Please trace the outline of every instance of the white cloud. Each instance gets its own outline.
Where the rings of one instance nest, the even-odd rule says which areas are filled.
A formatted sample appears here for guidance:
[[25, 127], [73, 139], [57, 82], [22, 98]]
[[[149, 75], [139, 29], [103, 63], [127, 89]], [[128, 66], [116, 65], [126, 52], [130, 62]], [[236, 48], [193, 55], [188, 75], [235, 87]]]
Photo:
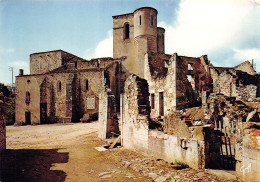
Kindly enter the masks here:
[[10, 64], [11, 67], [16, 67], [17, 68], [29, 70], [29, 65], [28, 61], [15, 61], [11, 63]]
[[235, 60], [247, 60], [251, 62], [253, 58], [255, 65], [256, 69], [259, 70], [260, 70], [260, 50], [258, 49], [252, 48], [254, 49], [242, 49], [244, 50], [237, 49], [233, 49], [235, 53], [233, 56]]
[[[242, 62], [245, 57], [239, 55], [235, 50], [240, 50], [239, 52], [246, 53], [248, 48], [260, 48], [260, 42], [256, 42], [260, 39], [259, 29], [260, 31], [260, 12], [259, 14], [260, 7], [254, 1], [246, 0], [213, 0], [209, 1], [205, 0], [181, 0], [175, 23], [167, 24], [164, 22], [159, 22], [158, 24], [166, 29], [165, 36], [165, 47], [167, 53], [171, 53], [176, 52], [181, 55], [192, 56], [200, 56], [204, 54], [210, 54], [224, 48], [230, 49], [234, 53], [233, 59], [238, 59]], [[253, 53], [260, 54], [257, 50]], [[255, 59], [260, 59], [257, 55]], [[228, 60], [233, 62], [235, 60]], [[226, 60], [219, 60], [222, 61], [228, 61]]]
[[84, 58], [87, 59], [95, 58], [106, 57], [113, 57], [113, 33], [111, 29], [109, 32], [108, 30], [107, 36], [104, 40], [100, 41], [94, 51], [90, 50], [92, 49], [87, 49], [84, 53]]
[[30, 69], [29, 62], [27, 61], [16, 61], [12, 62], [8, 65], [11, 67], [13, 67], [14, 72], [14, 76], [18, 75], [19, 73], [19, 69], [23, 69], [24, 70], [24, 74], [28, 74], [30, 73]]
[[7, 48], [9, 49], [0, 49], [0, 53], [12, 53], [16, 51], [12, 48]]

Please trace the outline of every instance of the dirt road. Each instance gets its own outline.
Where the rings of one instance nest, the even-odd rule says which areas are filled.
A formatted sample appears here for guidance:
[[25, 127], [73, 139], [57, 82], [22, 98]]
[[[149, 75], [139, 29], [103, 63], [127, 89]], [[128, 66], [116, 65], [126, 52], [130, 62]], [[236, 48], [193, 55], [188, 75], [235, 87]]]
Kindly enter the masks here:
[[77, 182], [98, 181], [152, 181], [147, 177], [143, 177], [138, 173], [128, 168], [122, 167], [122, 163], [118, 162], [117, 157], [111, 152], [109, 150], [101, 152], [97, 151], [95, 147], [103, 145], [105, 143], [97, 138], [98, 125], [97, 121], [92, 123], [64, 124], [41, 125], [33, 126], [29, 125], [16, 127], [12, 126], [7, 127], [7, 150], [2, 153], [1, 170], [2, 181], [56, 181], [73, 181]]
[[[206, 181], [210, 182], [225, 181], [236, 181], [236, 178], [230, 178], [228, 174], [226, 179], [220, 179], [203, 170], [196, 170], [188, 168], [176, 170], [173, 164], [152, 157], [143, 155], [127, 149], [121, 148], [111, 150], [101, 151], [94, 149], [105, 144], [105, 142], [97, 138], [98, 126], [98, 122], [92, 123], [64, 124], [40, 125], [34, 126], [29, 125], [16, 127], [12, 126], [7, 126], [7, 149], [1, 153], [1, 165], [0, 167], [1, 177], [0, 181], [19, 181], [48, 182], [71, 181], [75, 182], [114, 181], [118, 182], [129, 181], [154, 181], [158, 182], [171, 181]], [[221, 174], [218, 176], [224, 176], [226, 172], [213, 171]]]

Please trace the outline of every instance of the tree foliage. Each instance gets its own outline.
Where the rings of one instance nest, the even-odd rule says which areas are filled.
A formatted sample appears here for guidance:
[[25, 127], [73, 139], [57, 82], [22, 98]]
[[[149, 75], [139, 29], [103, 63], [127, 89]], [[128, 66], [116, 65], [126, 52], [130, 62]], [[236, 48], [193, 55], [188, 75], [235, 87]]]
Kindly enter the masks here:
[[12, 92], [8, 87], [1, 83], [0, 84], [0, 94], [4, 95], [5, 114], [6, 124], [7, 125], [11, 125], [15, 123], [15, 94], [13, 93]]

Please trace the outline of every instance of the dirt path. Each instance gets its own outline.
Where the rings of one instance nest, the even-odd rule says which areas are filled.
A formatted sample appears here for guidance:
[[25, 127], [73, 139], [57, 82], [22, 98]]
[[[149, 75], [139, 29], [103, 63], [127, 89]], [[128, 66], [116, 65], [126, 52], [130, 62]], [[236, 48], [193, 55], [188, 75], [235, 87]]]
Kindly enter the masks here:
[[85, 123], [61, 125], [62, 124], [29, 126], [22, 126], [18, 127], [10, 126], [7, 127], [7, 150], [2, 155], [2, 181], [9, 181], [72, 181], [78, 182], [95, 181], [151, 181], [148, 177], [144, 177], [139, 173], [135, 172], [134, 170], [122, 167], [122, 163], [118, 162], [116, 156], [110, 151], [99, 152], [94, 148], [104, 144], [104, 142], [97, 138], [98, 125], [97, 121], [92, 123]]
[[[220, 179], [202, 170], [196, 170], [188, 168], [179, 170], [175, 169], [173, 164], [170, 164], [162, 160], [140, 154], [133, 151], [122, 148], [98, 152], [95, 148], [106, 144], [97, 137], [98, 125], [97, 121], [92, 123], [64, 124], [39, 125], [35, 126], [21, 126], [17, 127], [11, 126], [7, 126], [7, 149], [1, 153], [1, 170], [0, 181], [23, 181], [48, 182], [71, 181], [76, 182], [113, 181], [117, 182], [130, 181], [154, 181], [158, 182], [171, 181], [204, 181], [212, 182], [225, 181], [237, 181], [233, 178]], [[224, 176], [225, 172], [220, 172], [220, 176]]]

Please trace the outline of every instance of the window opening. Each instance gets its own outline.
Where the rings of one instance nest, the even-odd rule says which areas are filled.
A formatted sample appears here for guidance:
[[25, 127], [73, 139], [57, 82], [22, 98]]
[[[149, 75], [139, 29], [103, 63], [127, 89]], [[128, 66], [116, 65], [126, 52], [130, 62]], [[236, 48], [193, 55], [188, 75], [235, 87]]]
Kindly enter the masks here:
[[62, 87], [61, 82], [58, 82], [58, 91], [61, 91]]
[[129, 39], [130, 35], [130, 27], [128, 23], [126, 24], [125, 25], [125, 34], [124, 38], [127, 39]]
[[163, 92], [159, 92], [159, 112], [160, 116], [164, 116], [164, 97]]
[[155, 94], [153, 92], [151, 95], [151, 108], [154, 109], [155, 107]]
[[89, 90], [89, 84], [88, 80], [86, 80], [85, 85], [85, 89], [88, 90]]
[[141, 14], [139, 17], [139, 24], [142, 25], [142, 23]]
[[188, 70], [193, 70], [192, 64], [188, 63]]
[[153, 24], [154, 20], [153, 21], [154, 17], [155, 16], [151, 15], [151, 25], [153, 28]]
[[110, 77], [108, 72], [104, 72], [104, 76], [105, 86], [109, 88], [110, 88]]
[[30, 104], [30, 92], [26, 92], [26, 103], [27, 105]]
[[191, 76], [193, 75], [187, 75], [187, 78], [191, 85], [193, 90], [195, 90], [195, 81], [193, 77]]

